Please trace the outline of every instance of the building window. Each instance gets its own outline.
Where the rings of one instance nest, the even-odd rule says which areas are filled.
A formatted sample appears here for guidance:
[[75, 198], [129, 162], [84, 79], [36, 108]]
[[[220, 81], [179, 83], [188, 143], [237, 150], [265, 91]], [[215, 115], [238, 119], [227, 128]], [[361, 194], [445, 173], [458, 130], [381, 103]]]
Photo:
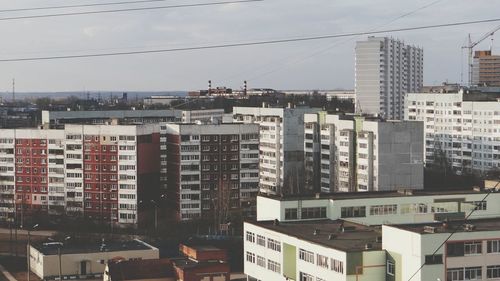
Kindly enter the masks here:
[[438, 264], [442, 264], [443, 262], [443, 256], [440, 254], [437, 254], [433, 255], [426, 255], [425, 258], [425, 264], [427, 265]]
[[460, 256], [464, 256], [464, 243], [462, 242], [455, 242], [451, 243], [448, 243], [446, 246], [446, 250], [447, 256], [455, 257]]
[[286, 208], [285, 211], [285, 220], [294, 220], [298, 218], [297, 215], [297, 209], [295, 208]]
[[266, 267], [266, 260], [265, 258], [261, 256], [257, 256], [257, 265], [264, 268]]
[[278, 252], [281, 252], [281, 245], [279, 241], [269, 238], [267, 244], [268, 248]]
[[482, 253], [482, 242], [480, 241], [474, 241], [470, 242], [465, 242], [464, 245], [464, 255], [477, 255]]
[[314, 253], [303, 249], [299, 249], [299, 259], [311, 263], [315, 264], [314, 263]]
[[323, 218], [326, 218], [326, 207], [312, 207], [310, 208], [302, 208], [301, 213], [301, 219]]
[[331, 270], [332, 270], [339, 273], [343, 273], [343, 262], [332, 258], [330, 260], [331, 266]]
[[257, 235], [257, 245], [264, 246], [265, 248], [266, 244], [266, 241], [265, 237], [261, 235]]
[[300, 272], [300, 281], [314, 281], [314, 277], [312, 275], [302, 272]]
[[393, 276], [395, 275], [395, 265], [393, 261], [387, 260], [387, 266], [386, 264], [387, 273], [388, 275]]
[[493, 240], [491, 241], [487, 241], [487, 253], [500, 253], [500, 240]]
[[375, 205], [370, 207], [370, 215], [382, 215], [397, 214], [397, 206], [396, 204], [393, 204], [389, 205]]
[[451, 268], [447, 270], [447, 281], [455, 281], [464, 280], [464, 273], [463, 268]]
[[500, 265], [493, 265], [491, 266], [487, 266], [487, 277], [488, 279], [493, 278], [500, 278]]
[[468, 267], [464, 268], [464, 274], [465, 280], [482, 280], [482, 267]]
[[255, 263], [255, 254], [250, 252], [246, 252], [246, 261], [248, 262]]
[[281, 265], [277, 262], [273, 261], [269, 259], [268, 260], [268, 269], [272, 271], [277, 273], [281, 273]]
[[341, 218], [358, 217], [366, 217], [366, 208], [365, 206], [362, 206], [358, 207], [342, 207], [341, 210]]
[[317, 259], [316, 261], [318, 266], [323, 268], [327, 268], [327, 269], [329, 268], [328, 263], [328, 257], [318, 254], [316, 255]]
[[255, 234], [251, 232], [247, 231], [246, 234], [246, 240], [250, 242], [255, 243]]

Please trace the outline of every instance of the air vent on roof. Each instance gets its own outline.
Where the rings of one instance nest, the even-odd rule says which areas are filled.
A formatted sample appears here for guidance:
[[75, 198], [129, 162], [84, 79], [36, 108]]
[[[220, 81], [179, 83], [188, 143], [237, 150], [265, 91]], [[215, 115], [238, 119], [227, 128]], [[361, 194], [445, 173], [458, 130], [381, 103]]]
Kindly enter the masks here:
[[475, 229], [475, 225], [471, 224], [464, 224], [464, 230], [469, 231], [473, 231]]
[[427, 233], [435, 233], [437, 232], [437, 228], [432, 226], [424, 226], [424, 232]]
[[277, 226], [278, 224], [279, 226], [279, 221], [280, 220], [276, 219], [273, 221], [273, 225]]
[[373, 248], [373, 245], [370, 243], [366, 243], [365, 245], [365, 249], [368, 250]]
[[328, 239], [329, 240], [334, 240], [336, 237], [336, 235], [334, 234], [329, 234]]
[[315, 236], [320, 234], [320, 230], [319, 229], [315, 229], [313, 234], [315, 235]]

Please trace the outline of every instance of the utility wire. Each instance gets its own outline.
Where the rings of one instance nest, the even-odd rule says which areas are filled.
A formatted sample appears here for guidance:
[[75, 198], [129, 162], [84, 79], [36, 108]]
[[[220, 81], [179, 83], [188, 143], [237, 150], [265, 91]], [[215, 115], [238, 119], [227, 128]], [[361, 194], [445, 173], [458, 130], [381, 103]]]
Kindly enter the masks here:
[[112, 2], [100, 3], [78, 4], [69, 5], [51, 6], [40, 7], [22, 8], [6, 9], [0, 10], [0, 13], [9, 12], [29, 11], [46, 10], [60, 9], [75, 8], [89, 7], [104, 6], [120, 5], [135, 4], [139, 4], [157, 2], [173, 1], [171, 0], [138, 0], [134, 1], [128, 1]]
[[[435, 256], [436, 253], [450, 240], [453, 235], [457, 233], [460, 228], [461, 227], [457, 226], [453, 230], [449, 235], [436, 249], [431, 256]], [[485, 202], [485, 201], [490, 194], [495, 190], [500, 183], [500, 181], [492, 188], [491, 188], [481, 201], [478, 202], [482, 203]], [[425, 265], [425, 261], [424, 261], [414, 274], [407, 280], [410, 281], [422, 270]], [[464, 223], [468, 220], [471, 215], [478, 209], [474, 208], [464, 219]]]
[[[340, 45], [356, 39], [352, 37], [342, 41], [337, 41], [324, 48], [319, 49], [308, 55], [298, 58], [291, 61], [287, 60], [291, 57], [286, 57], [287, 61], [284, 65], [275, 67], [267, 71], [253, 76], [246, 79], [248, 81], [252, 81], [261, 78], [279, 71], [289, 66], [290, 66], [302, 63], [315, 56], [320, 55], [339, 45]], [[422, 10], [435, 5], [445, 0], [437, 0], [417, 8], [411, 11], [405, 13], [369, 30], [368, 32], [372, 32], [384, 27], [401, 19], [416, 13]], [[274, 65], [277, 63], [273, 63], [270, 65]], [[355, 38], [360, 37], [359, 35]]]
[[33, 61], [47, 60], [66, 59], [115, 56], [145, 54], [160, 53], [186, 51], [201, 50], [227, 48], [247, 46], [253, 46], [275, 44], [307, 41], [356, 36], [361, 35], [376, 34], [396, 32], [420, 30], [433, 29], [438, 28], [467, 25], [483, 23], [496, 22], [500, 21], [500, 18], [490, 19], [458, 22], [432, 25], [391, 29], [368, 32], [357, 32], [338, 34], [291, 38], [260, 41], [210, 45], [163, 49], [137, 51], [117, 52], [86, 54], [65, 55], [57, 56], [25, 57], [0, 59], [0, 62]]
[[240, 3], [257, 2], [261, 2], [265, 0], [240, 0], [238, 1], [233, 1], [213, 2], [203, 3], [183, 4], [163, 6], [140, 7], [134, 8], [129, 8], [92, 11], [76, 12], [59, 13], [36, 15], [22, 16], [8, 17], [0, 18], [0, 21], [6, 21], [26, 19], [45, 18], [56, 17], [85, 15], [94, 14], [115, 13], [124, 12], [139, 11], [150, 10], [167, 9], [180, 8], [197, 7], [206, 6], [223, 5]]

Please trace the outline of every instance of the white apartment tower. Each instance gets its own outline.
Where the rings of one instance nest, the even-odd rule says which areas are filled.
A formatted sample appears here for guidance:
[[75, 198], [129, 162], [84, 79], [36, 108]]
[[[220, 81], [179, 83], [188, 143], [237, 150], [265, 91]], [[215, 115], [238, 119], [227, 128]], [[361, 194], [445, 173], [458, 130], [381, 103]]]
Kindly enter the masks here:
[[500, 168], [500, 93], [485, 93], [462, 90], [454, 93], [410, 93], [407, 97], [407, 105], [405, 111], [405, 119], [424, 122], [425, 154], [426, 165], [438, 165], [442, 167], [447, 166], [457, 174], [476, 172], [481, 173]]
[[423, 85], [423, 49], [413, 46], [405, 45], [404, 42], [385, 37], [370, 37], [365, 41], [357, 41], [355, 51], [355, 80], [356, 108], [357, 112], [379, 115], [387, 119], [399, 120], [403, 119], [405, 94], [409, 92], [419, 92]]
[[304, 143], [305, 157], [305, 182], [307, 187], [317, 192], [329, 192], [384, 191], [403, 189], [423, 189], [423, 125], [419, 122], [395, 121], [383, 121], [378, 118], [348, 115], [334, 115], [322, 112], [315, 114], [305, 114], [305, 139]]
[[259, 180], [260, 191], [265, 193], [274, 194], [285, 194], [300, 193], [300, 188], [303, 182], [304, 152], [303, 146], [304, 140], [304, 114], [317, 112], [318, 109], [303, 107], [272, 108], [265, 106], [261, 107], [233, 107], [233, 118], [235, 122], [254, 123], [259, 124], [259, 159], [260, 163]]

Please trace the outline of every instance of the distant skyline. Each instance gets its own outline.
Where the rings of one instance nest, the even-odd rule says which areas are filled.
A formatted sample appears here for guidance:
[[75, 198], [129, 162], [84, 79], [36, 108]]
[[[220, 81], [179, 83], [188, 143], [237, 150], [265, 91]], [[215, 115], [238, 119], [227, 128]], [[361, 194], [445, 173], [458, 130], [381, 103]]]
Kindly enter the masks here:
[[[325, 0], [267, 0], [259, 2], [200, 7], [52, 18], [0, 21], [1, 46], [0, 59], [16, 57], [59, 55], [181, 47], [353, 32], [494, 18], [499, 16], [500, 2], [483, 0], [418, 0], [414, 1], [380, 0], [333, 1]], [[0, 63], [0, 93], [11, 92], [12, 77], [16, 79], [16, 90], [20, 92], [69, 91], [177, 91], [205, 89], [210, 79], [213, 86], [225, 86], [239, 89], [247, 79], [249, 88], [302, 89], [354, 89], [354, 48], [356, 40], [365, 40], [364, 36], [261, 46], [140, 55], [45, 61]], [[424, 85], [439, 84], [444, 81], [461, 82], [461, 68], [467, 80], [465, 51], [461, 48], [470, 32], [475, 40], [500, 24], [500, 21], [483, 24], [377, 35], [393, 37], [424, 48]], [[104, 2], [100, 1], [35, 0], [15, 1], [0, 0], [1, 9]], [[31, 11], [27, 12], [0, 12], [0, 18], [50, 13], [54, 11]], [[163, 5], [213, 2], [209, 0], [167, 0]], [[110, 7], [64, 9], [68, 12], [112, 9]], [[496, 34], [492, 53], [500, 54], [500, 35]], [[491, 43], [488, 38], [474, 50], [488, 49]], [[116, 8], [152, 6], [159, 4], [112, 6]], [[428, 5], [432, 5], [399, 19], [394, 19]]]

